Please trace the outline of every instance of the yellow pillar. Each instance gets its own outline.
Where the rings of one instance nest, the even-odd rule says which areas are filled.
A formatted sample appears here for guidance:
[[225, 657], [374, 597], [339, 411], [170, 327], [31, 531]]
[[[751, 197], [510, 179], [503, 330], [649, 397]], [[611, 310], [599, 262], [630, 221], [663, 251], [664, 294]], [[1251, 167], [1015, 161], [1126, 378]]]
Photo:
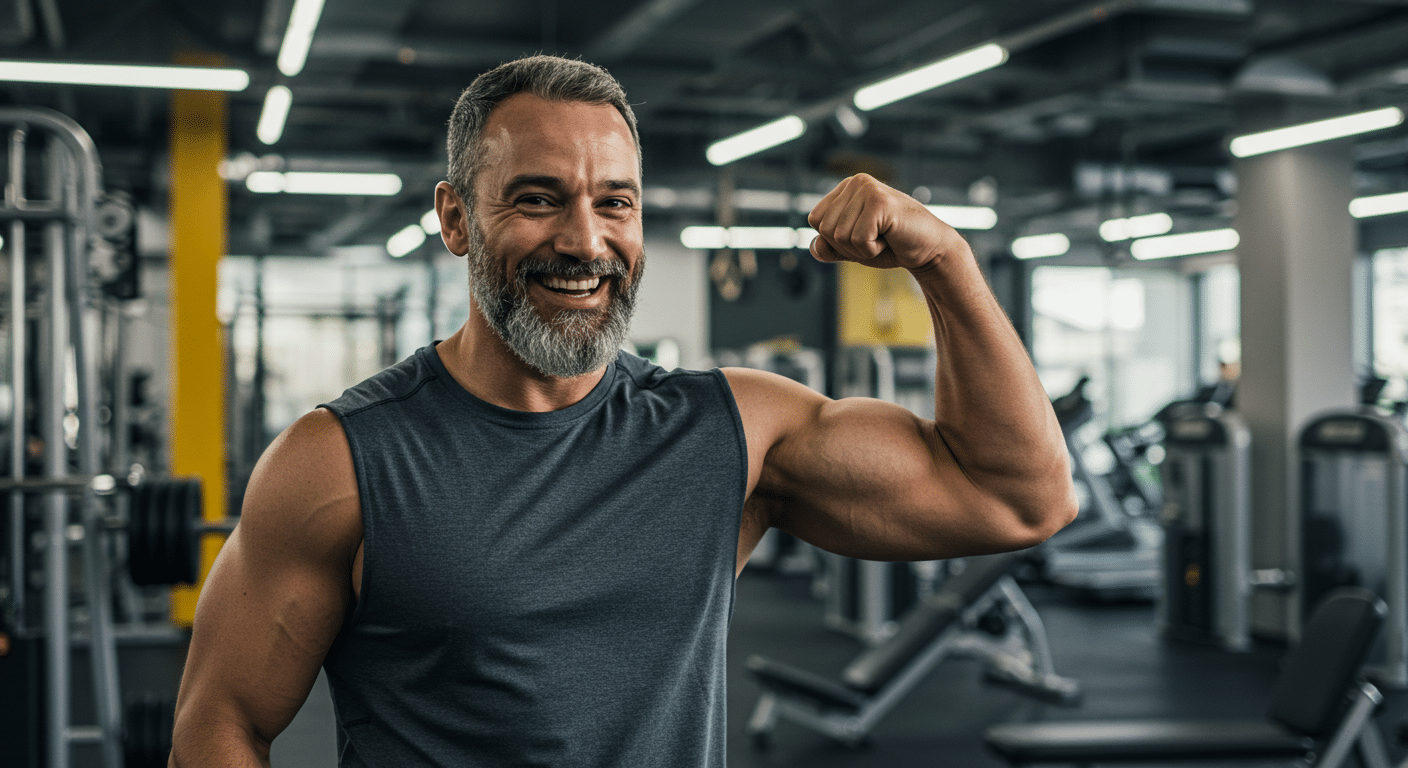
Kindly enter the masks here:
[[[224, 253], [227, 211], [226, 189], [217, 169], [226, 152], [227, 96], [219, 91], [172, 91], [170, 151], [170, 283], [171, 389], [170, 399], [171, 475], [178, 477], [198, 477], [202, 480], [204, 515], [207, 520], [220, 520], [226, 515], [223, 330], [216, 313], [218, 264]], [[180, 627], [192, 624], [199, 585], [174, 587], [171, 600], [171, 620]], [[206, 536], [202, 538], [200, 576], [202, 583], [223, 541], [221, 536]], [[182, 64], [213, 64], [209, 59], [181, 59]]]
[[842, 262], [838, 265], [838, 341], [841, 346], [927, 346], [933, 343], [933, 327], [926, 303], [914, 279], [903, 269], [880, 270], [849, 262]]

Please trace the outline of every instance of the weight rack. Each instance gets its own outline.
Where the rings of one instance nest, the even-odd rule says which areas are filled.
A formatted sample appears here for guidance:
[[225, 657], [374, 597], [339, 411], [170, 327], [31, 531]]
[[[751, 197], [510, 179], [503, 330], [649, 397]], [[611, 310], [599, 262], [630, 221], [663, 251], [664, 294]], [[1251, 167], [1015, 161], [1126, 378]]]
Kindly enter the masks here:
[[[97, 407], [98, 389], [95, 350], [88, 335], [93, 315], [87, 295], [90, 240], [101, 183], [101, 167], [93, 141], [77, 123], [62, 114], [42, 108], [14, 107], [0, 109], [0, 124], [7, 137], [8, 169], [0, 222], [8, 222], [10, 373], [11, 401], [10, 478], [26, 481], [28, 384], [29, 269], [26, 237], [31, 229], [39, 229], [43, 254], [42, 268], [48, 284], [36, 319], [41, 329], [41, 391], [34, 397], [43, 452], [42, 484], [44, 557], [43, 628], [47, 695], [45, 745], [50, 768], [68, 768], [73, 743], [98, 743], [105, 766], [123, 765], [120, 699], [106, 550], [101, 546], [99, 504], [94, 490], [86, 485], [77, 493], [85, 603], [88, 612], [97, 724], [84, 726], [71, 723], [71, 650], [73, 637], [69, 611], [69, 531], [72, 519], [70, 470], [65, 428], [65, 389], [68, 354], [71, 348], [78, 393], [77, 471], [90, 477], [97, 474], [100, 460]], [[25, 606], [24, 488], [16, 487], [8, 492], [13, 599], [19, 634], [27, 633]], [[30, 196], [27, 162], [32, 139], [41, 137], [39, 173], [43, 188], [35, 199]]]

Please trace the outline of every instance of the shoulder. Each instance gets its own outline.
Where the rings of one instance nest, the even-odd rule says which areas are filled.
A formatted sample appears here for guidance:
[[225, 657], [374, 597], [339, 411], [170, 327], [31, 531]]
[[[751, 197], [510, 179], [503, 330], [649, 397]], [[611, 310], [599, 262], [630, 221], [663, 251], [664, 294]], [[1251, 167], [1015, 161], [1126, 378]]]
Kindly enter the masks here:
[[240, 525], [246, 538], [252, 536], [278, 543], [279, 547], [300, 545], [332, 555], [345, 548], [349, 557], [361, 540], [362, 530], [356, 477], [348, 443], [338, 418], [329, 410], [320, 408], [302, 417], [276, 438], [257, 463], [246, 492]]
[[810, 423], [814, 422], [823, 406], [830, 401], [827, 397], [796, 381], [771, 372], [746, 368], [722, 368], [722, 373], [726, 379], [736, 403], [751, 445], [760, 440], [768, 444], [772, 444]]
[[433, 353], [428, 347], [418, 351], [395, 365], [386, 368], [346, 390], [336, 399], [321, 406], [344, 418], [381, 404], [401, 401], [411, 397], [426, 384], [439, 376], [439, 372], [429, 359]]

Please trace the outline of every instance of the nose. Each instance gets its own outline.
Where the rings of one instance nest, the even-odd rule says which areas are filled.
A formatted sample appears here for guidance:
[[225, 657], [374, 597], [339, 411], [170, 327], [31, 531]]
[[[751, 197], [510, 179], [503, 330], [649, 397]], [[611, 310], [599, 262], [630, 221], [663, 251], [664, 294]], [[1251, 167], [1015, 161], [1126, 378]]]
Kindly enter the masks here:
[[565, 209], [561, 218], [561, 224], [554, 238], [554, 248], [558, 254], [574, 258], [580, 261], [592, 261], [608, 257], [611, 251], [608, 242], [607, 224], [596, 212], [590, 200], [576, 201]]

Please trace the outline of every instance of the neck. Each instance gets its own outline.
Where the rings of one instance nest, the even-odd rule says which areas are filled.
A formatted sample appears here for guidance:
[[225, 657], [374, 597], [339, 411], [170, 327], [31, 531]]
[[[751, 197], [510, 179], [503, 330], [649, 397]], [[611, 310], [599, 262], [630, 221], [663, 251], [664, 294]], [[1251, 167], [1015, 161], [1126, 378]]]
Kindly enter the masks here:
[[568, 379], [545, 376], [523, 362], [486, 323], [476, 307], [472, 305], [468, 319], [454, 334], [437, 345], [436, 349], [444, 365], [456, 382], [476, 397], [503, 408], [527, 412], [549, 412], [563, 409], [578, 402], [589, 394], [604, 375], [605, 368], [577, 377]]

